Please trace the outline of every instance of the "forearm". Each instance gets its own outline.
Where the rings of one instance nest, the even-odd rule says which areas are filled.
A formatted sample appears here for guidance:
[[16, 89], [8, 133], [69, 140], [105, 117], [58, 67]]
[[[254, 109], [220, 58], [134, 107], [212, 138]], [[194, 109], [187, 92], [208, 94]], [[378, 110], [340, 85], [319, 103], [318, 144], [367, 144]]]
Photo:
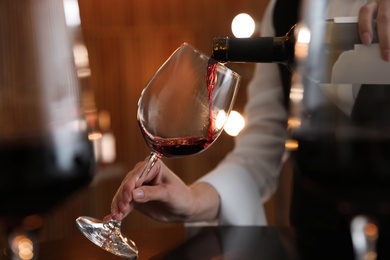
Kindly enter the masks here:
[[196, 182], [190, 186], [191, 195], [192, 197], [191, 210], [188, 217], [187, 221], [190, 222], [209, 221], [213, 221], [218, 219], [219, 212], [220, 208], [220, 197], [218, 193], [215, 188], [211, 185], [207, 183], [203, 182]]
[[213, 187], [219, 195], [220, 201], [220, 205], [218, 209], [217, 217], [216, 221], [206, 221], [210, 224], [227, 225], [266, 225], [267, 222], [262, 204], [262, 200], [258, 186], [251, 174], [247, 171], [245, 167], [234, 162], [227, 162], [220, 165], [210, 173], [202, 177], [198, 182], [201, 183], [207, 183]]

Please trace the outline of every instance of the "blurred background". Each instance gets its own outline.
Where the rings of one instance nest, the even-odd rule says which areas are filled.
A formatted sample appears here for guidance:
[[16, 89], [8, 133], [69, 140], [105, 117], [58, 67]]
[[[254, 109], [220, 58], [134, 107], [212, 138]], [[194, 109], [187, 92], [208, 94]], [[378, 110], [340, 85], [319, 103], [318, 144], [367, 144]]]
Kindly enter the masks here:
[[[111, 200], [125, 175], [137, 162], [144, 159], [150, 153], [139, 130], [136, 118], [137, 101], [142, 90], [151, 76], [180, 44], [187, 42], [206, 54], [210, 56], [213, 37], [221, 36], [233, 36], [231, 26], [233, 18], [240, 13], [247, 13], [254, 19], [256, 27], [253, 35], [259, 35], [260, 22], [268, 0], [200, 0], [192, 1], [170, 0], [163, 1], [149, 0], [110, 0], [65, 0], [69, 8], [78, 8], [81, 23], [76, 21], [70, 28], [74, 42], [74, 54], [83, 93], [83, 102], [91, 132], [90, 138], [94, 141], [98, 168], [94, 180], [88, 187], [69, 198], [67, 201], [45, 216], [42, 233], [43, 239], [55, 239], [78, 232], [74, 220], [82, 214], [101, 218], [109, 213]], [[177, 159], [163, 159], [165, 163], [187, 183], [191, 183], [215, 167], [220, 160], [233, 148], [234, 138], [224, 132], [211, 148], [198, 155]], [[281, 184], [278, 191], [266, 205], [268, 222], [272, 225], [288, 225], [289, 186], [290, 172], [287, 164], [281, 179]], [[229, 64], [230, 67], [241, 75], [243, 79], [240, 91], [234, 109], [241, 114], [246, 100], [246, 86], [252, 75], [254, 64]], [[124, 220], [123, 225], [134, 228], [171, 226], [177, 224], [165, 224], [154, 221], [134, 211]]]

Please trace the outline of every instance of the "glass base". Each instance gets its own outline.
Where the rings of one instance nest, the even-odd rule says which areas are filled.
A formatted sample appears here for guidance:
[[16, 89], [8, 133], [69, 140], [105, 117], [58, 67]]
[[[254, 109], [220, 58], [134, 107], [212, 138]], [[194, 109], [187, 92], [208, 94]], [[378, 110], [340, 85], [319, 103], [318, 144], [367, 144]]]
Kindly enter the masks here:
[[89, 217], [83, 216], [76, 219], [76, 223], [80, 231], [92, 242], [96, 245], [109, 252], [115, 255], [131, 259], [136, 259], [138, 255], [138, 250], [134, 242], [121, 235], [120, 227], [120, 223], [112, 219], [110, 222], [105, 223], [100, 220]]

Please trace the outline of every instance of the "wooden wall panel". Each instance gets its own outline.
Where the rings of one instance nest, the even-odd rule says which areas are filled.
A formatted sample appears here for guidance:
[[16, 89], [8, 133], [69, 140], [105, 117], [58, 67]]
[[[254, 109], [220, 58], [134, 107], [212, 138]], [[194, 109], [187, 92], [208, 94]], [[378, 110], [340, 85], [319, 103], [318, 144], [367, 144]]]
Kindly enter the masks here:
[[[186, 41], [207, 54], [211, 53], [211, 42], [214, 37], [222, 35], [231, 35], [230, 28], [230, 22], [235, 15], [241, 12], [248, 12], [260, 21], [266, 1], [246, 0], [242, 1], [226, 0], [208, 1], [204, 0], [188, 1], [171, 0], [163, 1], [145, 0], [141, 1], [133, 0], [117, 0], [113, 1], [95, 0], [79, 0], [80, 10], [84, 37], [88, 47], [92, 76], [90, 81], [95, 93], [95, 98], [98, 109], [107, 109], [111, 115], [112, 129], [117, 139], [117, 162], [130, 169], [136, 162], [145, 157], [148, 152], [140, 134], [136, 121], [136, 104], [141, 91], [150, 77], [165, 60], [182, 42]], [[205, 169], [201, 169], [187, 180], [188, 173], [182, 177], [186, 180], [192, 181], [214, 166], [222, 156], [233, 147], [230, 139], [227, 144], [214, 147], [213, 152], [188, 160], [202, 161], [199, 165], [206, 165]], [[235, 66], [235, 70], [243, 76], [243, 82], [236, 106], [240, 112], [246, 100], [245, 85], [251, 76], [253, 65]], [[176, 161], [171, 166], [179, 169], [184, 166], [182, 162]], [[208, 161], [203, 159], [211, 157]]]

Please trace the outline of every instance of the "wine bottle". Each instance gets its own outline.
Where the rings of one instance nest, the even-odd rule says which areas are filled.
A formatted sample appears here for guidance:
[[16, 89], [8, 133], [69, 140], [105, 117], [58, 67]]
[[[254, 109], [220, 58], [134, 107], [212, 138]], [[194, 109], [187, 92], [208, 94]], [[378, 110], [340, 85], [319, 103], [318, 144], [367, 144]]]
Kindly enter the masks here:
[[[281, 63], [285, 64], [289, 67], [294, 67], [294, 51], [296, 40], [296, 33], [297, 23], [284, 36], [272, 37], [235, 38], [225, 37], [218, 37], [213, 40], [212, 51], [211, 57], [216, 60], [223, 63], [232, 62]], [[323, 24], [319, 26], [318, 30], [326, 30], [325, 33], [321, 32], [312, 32], [312, 35], [323, 37], [323, 34], [325, 38], [323, 42], [324, 47], [334, 50], [342, 51], [354, 48], [354, 44], [360, 44], [361, 42], [358, 32], [358, 26], [357, 22], [350, 22], [352, 21], [343, 22], [338, 19], [329, 19]], [[373, 43], [377, 43], [378, 39], [377, 35], [374, 35]]]
[[212, 55], [211, 57], [216, 60], [223, 63], [230, 62], [248, 62], [271, 63], [271, 62], [292, 63], [294, 55], [294, 47], [295, 43], [294, 26], [282, 37], [265, 37], [243, 38], [217, 37], [213, 41]]

